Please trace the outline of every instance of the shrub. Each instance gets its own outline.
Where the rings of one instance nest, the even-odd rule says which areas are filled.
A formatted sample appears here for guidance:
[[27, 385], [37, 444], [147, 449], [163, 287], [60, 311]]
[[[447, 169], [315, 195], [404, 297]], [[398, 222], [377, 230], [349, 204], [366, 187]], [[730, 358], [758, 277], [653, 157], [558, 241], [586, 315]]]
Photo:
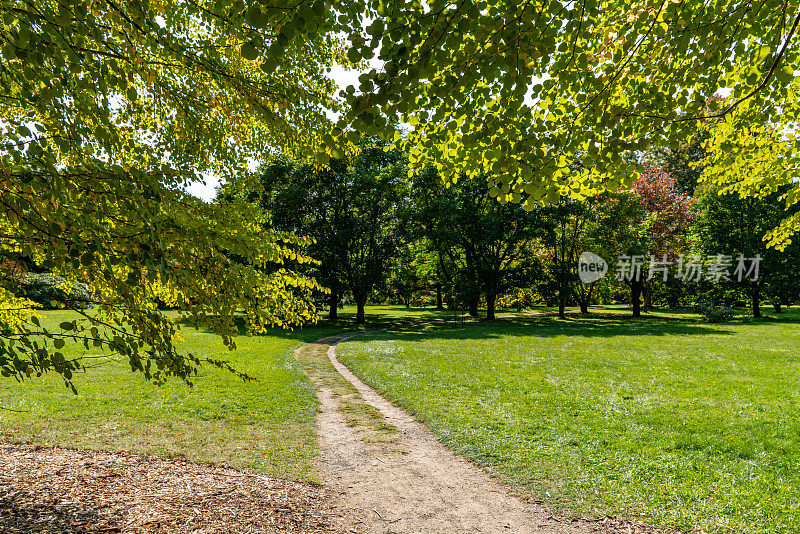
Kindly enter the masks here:
[[712, 302], [698, 306], [696, 310], [700, 313], [704, 320], [710, 323], [720, 323], [729, 322], [736, 315], [733, 309], [723, 306], [714, 305]]
[[87, 284], [80, 282], [73, 283], [71, 289], [63, 278], [49, 273], [28, 273], [22, 283], [22, 296], [39, 304], [46, 309], [53, 309], [52, 301], [56, 301], [69, 307], [82, 308], [91, 307], [93, 298], [91, 290]]
[[520, 288], [513, 288], [498, 298], [497, 306], [502, 309], [515, 309], [519, 312], [523, 309], [531, 307], [535, 302], [535, 294], [531, 288]]

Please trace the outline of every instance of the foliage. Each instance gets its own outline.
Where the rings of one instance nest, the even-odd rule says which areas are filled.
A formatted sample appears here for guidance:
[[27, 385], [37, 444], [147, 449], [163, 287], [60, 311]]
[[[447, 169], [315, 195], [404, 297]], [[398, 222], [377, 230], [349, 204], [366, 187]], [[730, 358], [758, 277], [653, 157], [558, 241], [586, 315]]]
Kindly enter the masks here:
[[793, 243], [793, 237], [800, 229], [800, 213], [797, 208], [800, 197], [800, 158], [795, 149], [799, 145], [795, 126], [800, 108], [800, 78], [795, 77], [791, 90], [782, 106], [782, 117], [770, 122], [762, 121], [762, 110], [755, 107], [756, 103], [743, 106], [723, 122], [707, 126], [710, 136], [704, 146], [709, 155], [698, 164], [706, 166], [700, 180], [715, 186], [721, 195], [735, 195], [741, 198], [752, 198], [757, 202], [770, 198], [779, 207], [785, 208], [785, 214], [771, 227], [762, 229], [762, 236], [768, 246], [783, 250]]
[[386, 150], [385, 144], [366, 138], [360, 141], [357, 153], [341, 159], [333, 158], [327, 168], [320, 169], [313, 166], [278, 159], [263, 168], [259, 177], [259, 187], [236, 192], [240, 185], [234, 181], [221, 191], [221, 198], [230, 198], [234, 203], [254, 199], [271, 219], [271, 227], [279, 231], [291, 231], [314, 238], [306, 251], [320, 262], [313, 272], [330, 291], [331, 316], [335, 314], [342, 291], [350, 290], [361, 311], [375, 285], [383, 282], [388, 262], [395, 254], [399, 235], [397, 210], [406, 195], [406, 161], [398, 151]]
[[[735, 288], [744, 289], [752, 300], [753, 315], [758, 318], [761, 313], [759, 308], [760, 298], [767, 297], [786, 303], [798, 300], [797, 276], [800, 271], [800, 247], [792, 245], [780, 251], [770, 247], [762, 238], [764, 234], [777, 226], [786, 213], [781, 207], [778, 199], [787, 192], [787, 187], [759, 198], [750, 197], [742, 198], [723, 187], [704, 182], [698, 189], [697, 202], [700, 212], [700, 217], [695, 226], [700, 252], [711, 255], [720, 254], [730, 256], [734, 268], [738, 266], [737, 257], [751, 258], [760, 257], [758, 277], [752, 281], [753, 276], [739, 278], [732, 276], [718, 284], [720, 290]], [[797, 213], [798, 206], [793, 206], [788, 213]]]
[[665, 255], [669, 258], [673, 258], [690, 248], [689, 237], [692, 224], [698, 219], [692, 205], [693, 201], [689, 196], [678, 191], [676, 177], [656, 167], [645, 165], [642, 172], [632, 187], [634, 195], [641, 204], [645, 214], [649, 219], [648, 231], [649, 254], [660, 258]]
[[562, 198], [558, 204], [543, 209], [548, 225], [548, 235], [543, 244], [548, 258], [549, 280], [540, 287], [547, 293], [555, 293], [555, 300], [558, 304], [559, 314], [563, 318], [569, 299], [574, 298], [579, 301], [582, 311], [586, 313], [595, 285], [591, 284], [587, 288], [578, 279], [577, 262], [581, 253], [592, 248], [590, 234], [595, 217], [596, 202], [578, 201]]
[[[263, 230], [257, 214], [243, 207], [206, 204], [175, 190], [149, 188], [154, 183], [142, 174], [95, 168], [70, 168], [53, 173], [26, 173], [8, 182], [1, 201], [5, 207], [0, 224], [10, 232], [1, 247], [65, 278], [70, 285], [80, 279], [92, 288], [97, 309], [96, 315], [79, 310], [81, 319], [62, 322], [56, 329], [44, 327], [22, 307], [17, 311], [22, 321], [0, 334], [0, 365], [4, 375], [20, 379], [50, 371], [61, 373], [70, 388], [73, 372], [82, 367], [80, 359], [66, 359], [62, 350], [67, 341], [95, 347], [123, 356], [132, 370], [143, 372], [146, 378], [160, 382], [171, 376], [189, 379], [202, 359], [196, 355], [179, 353], [175, 344], [177, 326], [155, 308], [160, 300], [183, 308], [196, 325], [214, 327], [228, 348], [235, 348], [235, 314], [243, 313], [252, 332], [274, 325], [288, 326], [313, 319], [314, 311], [307, 298], [316, 283], [285, 268], [285, 262], [309, 261], [298, 252], [307, 240], [284, 233]], [[208, 364], [225, 365], [219, 359], [203, 358]]]
[[[290, 325], [313, 319], [314, 310], [305, 299], [314, 282], [281, 267], [296, 259], [304, 241], [284, 233], [263, 231], [256, 215], [242, 207], [205, 205], [180, 193], [181, 187], [211, 172], [224, 177], [247, 172], [247, 161], [277, 147], [296, 154], [317, 150], [330, 123], [325, 110], [336, 108], [333, 82], [323, 75], [334, 62], [349, 66], [338, 39], [329, 31], [334, 20], [326, 3], [273, 10], [259, 4], [207, 2], [65, 2], [0, 0], [0, 192], [0, 256], [58, 274], [70, 283], [83, 279], [94, 291], [100, 314], [45, 329], [31, 314], [28, 302], [13, 297], [14, 280], [4, 263], [0, 271], [0, 365], [3, 375], [21, 379], [50, 371], [61, 373], [68, 386], [81, 361], [65, 356], [64, 343], [73, 342], [119, 354], [149, 379], [160, 381], [171, 375], [189, 379], [202, 359], [198, 355], [182, 354], [175, 348], [176, 326], [155, 309], [156, 300], [182, 305], [196, 324], [214, 326], [231, 349], [234, 314], [243, 310], [255, 332], [271, 324]], [[268, 47], [272, 53], [260, 56], [256, 50]]]
[[498, 308], [505, 309], [513, 309], [519, 312], [538, 303], [537, 296], [531, 287], [522, 288], [516, 287], [508, 290], [498, 298], [497, 303]]
[[[789, 126], [799, 119], [797, 91], [800, 81], [793, 75], [800, 65], [797, 37], [800, 9], [796, 1], [755, 4], [726, 0], [715, 2], [564, 2], [557, 0], [528, 3], [506, 1], [472, 2], [399, 2], [375, 0], [362, 15], [363, 28], [353, 25], [348, 53], [352, 60], [379, 58], [386, 63], [360, 76], [359, 85], [343, 92], [350, 106], [341, 123], [369, 133], [383, 131], [398, 138], [391, 125], [405, 122], [413, 127], [401, 144], [410, 150], [410, 164], [420, 170], [431, 161], [445, 179], [493, 175], [492, 193], [504, 201], [522, 202], [531, 210], [538, 202], [556, 202], [560, 193], [581, 200], [586, 196], [630, 184], [634, 177], [624, 159], [626, 153], [645, 150], [649, 145], [678, 147], [709, 117], [724, 118], [738, 136], [753, 124], [779, 123]], [[730, 154], [745, 159], [756, 149], [743, 142]], [[722, 104], [712, 98], [721, 86], [731, 90], [730, 100]], [[788, 141], [780, 152], [795, 159], [796, 151]], [[746, 173], [738, 173], [737, 181], [745, 181]], [[792, 132], [779, 128], [788, 138]]]
[[493, 184], [493, 177], [487, 176], [480, 180], [462, 180], [443, 189], [439, 176], [432, 167], [414, 178], [410, 208], [414, 215], [414, 222], [418, 233], [427, 239], [439, 257], [440, 274], [447, 280], [456, 299], [468, 305], [471, 314], [477, 315], [478, 300], [484, 294], [487, 305], [487, 318], [493, 319], [497, 297], [508, 288], [528, 284], [539, 267], [531, 251], [531, 245], [546, 234], [546, 224], [540, 211], [529, 212], [512, 203], [501, 204], [492, 199], [487, 187]]
[[28, 273], [22, 283], [24, 293], [24, 297], [34, 302], [44, 309], [55, 308], [54, 304], [60, 304], [72, 308], [83, 308], [90, 307], [93, 303], [93, 296], [90, 288], [84, 283], [80, 282], [68, 283], [61, 277], [46, 273]]
[[[640, 222], [646, 226], [646, 247], [645, 260], [649, 260], [650, 264], [661, 261], [676, 262], [680, 256], [691, 249], [691, 228], [697, 217], [693, 199], [686, 194], [679, 191], [676, 177], [660, 168], [645, 164], [639, 177], [634, 184], [632, 189], [634, 197], [638, 200], [642, 207], [644, 219]], [[650, 279], [649, 274], [642, 284], [645, 311], [653, 306], [653, 293], [666, 291], [673, 303], [676, 299], [675, 290], [682, 289], [682, 284], [674, 275], [668, 280]]]
[[709, 302], [700, 305], [696, 307], [696, 311], [701, 315], [706, 322], [713, 323], [723, 323], [728, 322], [735, 317], [735, 311], [732, 309], [724, 306], [718, 305]]
[[[50, 2], [42, 0], [2, 1], [0, 28], [3, 126], [6, 141], [4, 167], [22, 164], [27, 156], [44, 162], [48, 169], [64, 161], [74, 164], [110, 157], [112, 163], [149, 170], [168, 166], [170, 182], [195, 178], [211, 169], [226, 175], [246, 169], [246, 157], [258, 158], [266, 147], [316, 147], [327, 121], [323, 106], [336, 105], [330, 98], [335, 84], [323, 75], [332, 62], [348, 65], [337, 40], [325, 32], [332, 24], [327, 4], [269, 9], [259, 4], [231, 4], [183, 1], [154, 3]], [[269, 47], [270, 54], [259, 55], [255, 50]], [[286, 25], [287, 16], [295, 19]]]
[[[426, 238], [414, 239], [413, 230], [406, 218], [409, 214], [401, 208], [400, 221], [400, 233], [405, 235], [400, 240], [388, 269], [384, 290], [392, 301], [404, 303], [407, 307], [414, 303], [425, 303], [432, 300], [439, 308], [443, 307], [442, 296], [442, 287], [444, 283], [440, 274], [440, 269], [437, 255]], [[432, 293], [436, 296], [431, 298]]]
[[704, 169], [703, 164], [697, 164], [707, 158], [708, 154], [704, 147], [704, 142], [710, 136], [706, 130], [700, 130], [689, 141], [681, 144], [677, 147], [666, 146], [662, 147], [654, 147], [647, 156], [645, 161], [654, 167], [661, 169], [666, 173], [675, 177], [675, 188], [678, 192], [692, 197], [694, 193]]
[[648, 254], [650, 245], [648, 234], [651, 219], [647, 216], [642, 204], [632, 191], [619, 192], [600, 196], [595, 222], [589, 237], [592, 244], [592, 250], [609, 261], [609, 277], [613, 275], [616, 283], [623, 283], [629, 286], [634, 317], [640, 315], [640, 297], [644, 280], [628, 279], [621, 282], [617, 282], [616, 263], [620, 256], [644, 256]]

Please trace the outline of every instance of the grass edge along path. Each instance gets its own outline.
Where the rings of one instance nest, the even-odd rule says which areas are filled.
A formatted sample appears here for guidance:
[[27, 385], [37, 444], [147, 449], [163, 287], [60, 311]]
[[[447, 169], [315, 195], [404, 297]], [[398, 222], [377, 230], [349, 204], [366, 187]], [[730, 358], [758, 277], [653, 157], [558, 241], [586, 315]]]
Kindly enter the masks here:
[[327, 389], [338, 404], [337, 409], [342, 415], [348, 427], [355, 428], [365, 443], [396, 443], [400, 431], [393, 425], [387, 422], [379, 410], [366, 402], [355, 387], [334, 368], [327, 355], [332, 343], [337, 343], [361, 335], [366, 332], [359, 332], [334, 336], [328, 336], [298, 347], [294, 352], [294, 356], [318, 389]]

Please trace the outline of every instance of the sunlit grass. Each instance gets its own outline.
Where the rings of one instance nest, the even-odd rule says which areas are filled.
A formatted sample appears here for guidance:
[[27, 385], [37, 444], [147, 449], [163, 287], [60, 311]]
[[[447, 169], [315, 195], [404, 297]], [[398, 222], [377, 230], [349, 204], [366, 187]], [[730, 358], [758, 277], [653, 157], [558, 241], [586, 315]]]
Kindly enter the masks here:
[[761, 322], [709, 325], [686, 313], [661, 313], [633, 321], [625, 311], [611, 311], [589, 317], [535, 318], [393, 330], [355, 338], [339, 346], [339, 358], [367, 382], [426, 422], [448, 445], [527, 492], [572, 513], [605, 512], [631, 516], [643, 513], [646, 521], [689, 529], [699, 527], [712, 532], [800, 532], [800, 387], [800, 314], [793, 313]]
[[[183, 327], [181, 347], [201, 355], [229, 360], [235, 368], [256, 378], [256, 382], [244, 382], [227, 371], [204, 365], [191, 388], [178, 379], [159, 387], [147, 382], [119, 358], [87, 361], [95, 367], [75, 375], [76, 395], [65, 389], [57, 376], [51, 375], [18, 384], [6, 378], [0, 396], [0, 433], [4, 439], [48, 445], [130, 451], [163, 456], [180, 456], [196, 461], [222, 463], [293, 478], [305, 479], [314, 478], [313, 461], [317, 447], [313, 434], [317, 404], [312, 387], [291, 356], [291, 351], [302, 341], [326, 333], [318, 328], [291, 333], [277, 331], [268, 336], [237, 337], [238, 350], [229, 353], [216, 335]], [[68, 317], [69, 313], [48, 311], [43, 322], [54, 326]], [[82, 355], [84, 350], [68, 344], [63, 351], [68, 358]]]
[[[17, 384], [13, 379], [0, 379], [0, 440], [34, 443], [39, 445], [126, 451], [231, 465], [289, 478], [314, 480], [317, 447], [314, 429], [318, 404], [311, 383], [291, 354], [298, 345], [330, 334], [354, 329], [355, 307], [341, 309], [341, 320], [334, 324], [322, 320], [319, 324], [290, 332], [275, 330], [266, 335], [237, 337], [238, 350], [230, 353], [213, 334], [188, 327], [181, 328], [181, 348], [199, 355], [228, 360], [235, 368], [256, 378], [257, 382], [244, 382], [227, 371], [204, 365], [191, 388], [179, 380], [172, 380], [163, 386], [153, 386], [136, 373], [120, 358], [88, 360], [89, 372], [75, 374], [76, 395], [66, 389], [57, 375], [51, 375]], [[359, 328], [378, 328], [400, 321], [413, 321], [454, 315], [429, 308], [405, 308], [393, 306], [376, 306], [367, 308], [368, 324]], [[53, 327], [70, 317], [69, 311], [45, 311], [43, 325]], [[67, 345], [62, 351], [68, 357], [84, 356], [84, 348]], [[86, 355], [97, 356], [101, 353], [89, 351]]]

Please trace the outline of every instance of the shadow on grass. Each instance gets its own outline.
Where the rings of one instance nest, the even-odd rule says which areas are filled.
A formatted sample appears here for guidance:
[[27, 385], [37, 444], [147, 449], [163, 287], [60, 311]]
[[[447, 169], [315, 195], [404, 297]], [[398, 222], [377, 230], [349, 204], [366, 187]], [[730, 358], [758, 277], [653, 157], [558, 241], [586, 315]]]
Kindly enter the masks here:
[[[532, 310], [518, 314], [510, 314], [492, 321], [471, 318], [462, 312], [429, 308], [402, 309], [406, 315], [398, 316], [397, 311], [368, 310], [366, 324], [358, 325], [355, 321], [355, 313], [342, 311], [337, 322], [322, 318], [318, 323], [295, 327], [291, 330], [276, 327], [269, 330], [264, 335], [306, 342], [337, 334], [386, 330], [372, 335], [376, 338], [414, 340], [425, 338], [470, 339], [487, 339], [511, 336], [553, 337], [558, 336], [605, 337], [640, 335], [656, 336], [679, 335], [730, 335], [734, 333], [730, 326], [754, 326], [770, 324], [800, 323], [800, 311], [795, 311], [766, 315], [760, 319], [741, 317], [728, 324], [711, 324], [703, 322], [692, 310], [655, 311], [638, 318], [631, 317], [630, 311], [623, 308], [606, 309], [596, 308], [588, 314], [568, 313], [565, 318], [559, 318], [551, 311], [539, 312]], [[247, 331], [244, 319], [238, 316], [235, 323], [241, 335], [245, 335]], [[183, 328], [195, 328], [189, 320], [185, 319], [178, 322]], [[214, 333], [211, 327], [199, 327], [201, 332]]]
[[[357, 325], [355, 312], [340, 311], [338, 320], [332, 321], [322, 316], [316, 324], [308, 324], [287, 329], [278, 327], [270, 328], [264, 335], [307, 342], [328, 336], [347, 332], [368, 331], [399, 326], [417, 324], [423, 322], [441, 320], [461, 320], [466, 316], [464, 312], [455, 312], [448, 310], [438, 310], [434, 308], [402, 308], [404, 315], [399, 317], [395, 311], [388, 311], [372, 310], [368, 308], [365, 324]], [[247, 326], [244, 317], [235, 317], [235, 323], [240, 335], [247, 335]], [[176, 322], [183, 328], [195, 329], [196, 324], [188, 318], [184, 317]], [[214, 327], [202, 325], [197, 328], [201, 333], [215, 333]], [[207, 321], [213, 321], [215, 317], [209, 316]]]
[[409, 327], [399, 327], [371, 335], [373, 339], [420, 341], [433, 338], [458, 340], [467, 339], [491, 339], [511, 336], [530, 337], [549, 337], [566, 336], [589, 337], [693, 335], [730, 335], [736, 333], [723, 325], [711, 325], [703, 323], [689, 315], [641, 317], [637, 319], [619, 314], [593, 313], [589, 315], [571, 314], [562, 319], [554, 316], [532, 316], [506, 317], [492, 321], [478, 321], [461, 324], [442, 323]]
[[99, 507], [85, 506], [75, 503], [66, 505], [56, 500], [46, 500], [40, 495], [23, 488], [16, 488], [12, 486], [0, 492], [0, 532], [9, 533], [44, 534], [86, 534], [106, 532], [120, 532], [121, 528], [109, 527], [109, 523], [123, 524], [123, 517], [115, 515], [111, 516]]

